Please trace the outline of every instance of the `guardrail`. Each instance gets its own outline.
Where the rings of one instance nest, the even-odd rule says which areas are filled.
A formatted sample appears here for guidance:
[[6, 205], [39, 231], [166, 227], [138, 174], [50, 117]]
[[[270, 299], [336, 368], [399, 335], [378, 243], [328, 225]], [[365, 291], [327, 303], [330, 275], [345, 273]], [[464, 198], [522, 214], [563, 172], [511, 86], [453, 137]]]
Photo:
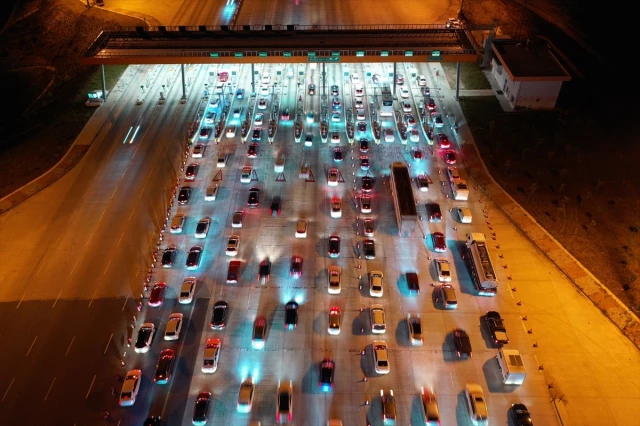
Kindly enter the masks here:
[[180, 31], [190, 31], [195, 32], [212, 31], [326, 31], [379, 30], [443, 30], [455, 31], [457, 28], [449, 28], [444, 24], [394, 24], [362, 25], [309, 25], [287, 24], [255, 24], [249, 25], [187, 26], [165, 26], [145, 27], [114, 27], [108, 28], [104, 31], [125, 32], [134, 32], [138, 31], [142, 28], [147, 32]]

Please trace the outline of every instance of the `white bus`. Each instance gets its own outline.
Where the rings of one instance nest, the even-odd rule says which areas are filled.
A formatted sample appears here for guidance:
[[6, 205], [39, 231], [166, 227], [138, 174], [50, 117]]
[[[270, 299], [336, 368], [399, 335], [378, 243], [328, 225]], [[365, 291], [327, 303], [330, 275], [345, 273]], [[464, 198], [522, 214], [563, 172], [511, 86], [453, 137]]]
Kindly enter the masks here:
[[497, 292], [497, 288], [498, 284], [486, 243], [485, 235], [481, 233], [472, 233], [467, 235], [466, 245], [467, 253], [465, 257], [469, 264], [471, 271], [472, 280], [475, 288], [480, 296], [495, 296]]
[[380, 108], [380, 116], [393, 116], [393, 96], [389, 87], [390, 86], [386, 85], [382, 87], [381, 101]]
[[393, 162], [391, 166], [391, 188], [394, 204], [394, 208], [400, 237], [401, 236], [410, 236], [414, 233], [417, 222], [417, 212], [416, 205], [413, 193], [411, 179], [406, 165], [401, 162]]

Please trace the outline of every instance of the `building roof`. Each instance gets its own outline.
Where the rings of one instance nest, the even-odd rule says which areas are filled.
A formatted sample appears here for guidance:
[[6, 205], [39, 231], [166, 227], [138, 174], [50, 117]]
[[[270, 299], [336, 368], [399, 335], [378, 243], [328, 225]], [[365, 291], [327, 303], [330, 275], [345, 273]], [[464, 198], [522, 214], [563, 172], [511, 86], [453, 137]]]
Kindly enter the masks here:
[[551, 49], [546, 43], [522, 42], [516, 42], [509, 40], [494, 40], [492, 43], [492, 50], [501, 63], [508, 74], [512, 81], [567, 81], [571, 80], [571, 76], [559, 61]]

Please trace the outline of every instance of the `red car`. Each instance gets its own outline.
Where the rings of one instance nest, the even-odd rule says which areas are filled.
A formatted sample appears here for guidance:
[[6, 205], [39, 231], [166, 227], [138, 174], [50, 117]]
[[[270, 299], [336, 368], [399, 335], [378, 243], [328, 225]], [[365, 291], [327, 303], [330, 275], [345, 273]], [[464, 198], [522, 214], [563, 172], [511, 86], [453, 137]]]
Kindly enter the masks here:
[[441, 233], [439, 232], [436, 232], [432, 233], [432, 238], [434, 249], [437, 252], [446, 252], [447, 249], [445, 236]]
[[423, 158], [423, 154], [421, 150], [413, 150], [413, 157], [415, 161], [419, 161]]
[[303, 260], [301, 256], [293, 256], [292, 258], [290, 270], [290, 276], [294, 278], [300, 278], [302, 274], [302, 270]]
[[221, 72], [219, 75], [219, 81], [222, 82], [227, 82], [228, 80], [229, 75], [228, 72]]
[[447, 135], [443, 134], [444, 133], [439, 133], [437, 136], [439, 144], [439, 147], [442, 149], [447, 149], [451, 147], [450, 141], [448, 139]]
[[446, 163], [451, 165], [456, 164], [456, 157], [454, 152], [449, 150], [445, 152], [445, 161]]
[[434, 98], [429, 98], [427, 102], [426, 106], [429, 111], [433, 111], [436, 109], [436, 105], [434, 100], [432, 99]]
[[148, 300], [148, 306], [153, 307], [160, 307], [163, 303], [166, 291], [166, 285], [163, 281], [162, 283], [156, 284], [152, 289], [150, 296]]

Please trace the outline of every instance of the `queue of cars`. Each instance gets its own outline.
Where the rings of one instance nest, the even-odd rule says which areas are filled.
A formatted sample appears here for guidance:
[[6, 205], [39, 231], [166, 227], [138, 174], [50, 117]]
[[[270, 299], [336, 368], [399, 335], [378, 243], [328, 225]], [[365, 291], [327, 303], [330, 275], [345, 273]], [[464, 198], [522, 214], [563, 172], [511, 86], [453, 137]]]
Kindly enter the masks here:
[[[356, 204], [363, 216], [361, 220], [364, 237], [357, 246], [365, 260], [376, 260], [374, 219], [368, 215], [372, 213], [371, 202], [375, 185], [372, 176], [362, 176]], [[451, 282], [451, 269], [447, 258], [436, 258], [435, 262], [438, 280], [443, 283], [436, 291], [445, 308], [452, 309], [458, 305]], [[276, 423], [287, 423], [293, 421], [293, 383], [285, 380], [279, 382], [276, 391]], [[220, 338], [213, 337], [206, 340], [201, 368], [202, 373], [212, 374], [217, 371], [223, 344]], [[468, 384], [465, 393], [472, 419], [477, 423], [486, 419], [486, 410], [481, 387]], [[377, 339], [371, 344], [374, 369], [377, 374], [388, 374], [391, 370], [389, 347], [385, 340]], [[435, 391], [422, 388], [420, 408], [426, 425], [439, 424], [440, 419]], [[252, 323], [251, 348], [258, 350], [264, 349], [268, 336], [269, 322], [265, 316], [259, 314]], [[336, 360], [326, 356], [318, 366], [318, 387], [328, 393], [333, 387]], [[236, 409], [241, 413], [251, 412], [255, 391], [253, 379], [249, 376], [240, 384]], [[207, 424], [212, 398], [211, 393], [203, 391], [198, 394], [194, 405], [193, 424], [202, 425]], [[173, 350], [166, 349], [161, 354], [154, 378], [155, 383], [167, 383], [170, 379], [175, 357]], [[375, 303], [369, 309], [371, 333], [383, 336], [387, 330], [387, 321], [383, 304]], [[383, 424], [396, 424], [397, 417], [393, 390], [380, 390]], [[230, 308], [229, 301], [220, 300], [214, 303], [210, 324], [212, 330], [226, 329]], [[408, 313], [406, 319], [409, 341], [412, 346], [423, 346], [423, 325], [419, 314]], [[385, 285], [384, 272], [372, 269], [368, 274], [369, 294], [372, 298], [383, 298]], [[140, 329], [135, 348], [138, 353], [147, 352], [156, 332], [154, 323], [145, 323]], [[332, 295], [342, 294], [342, 268], [332, 263], [327, 269], [328, 275], [327, 292]], [[284, 329], [294, 331], [298, 323], [300, 305], [292, 300], [284, 304]], [[340, 307], [332, 304], [328, 311], [327, 334], [340, 335], [342, 312]], [[456, 353], [459, 357], [471, 355], [470, 339], [464, 330], [455, 330], [453, 334]], [[170, 317], [165, 332], [165, 340], [179, 340], [183, 319], [181, 314], [174, 313]], [[196, 284], [195, 277], [187, 277], [183, 283], [180, 294], [180, 303], [188, 304], [193, 300]], [[329, 236], [327, 243], [327, 256], [333, 259], [341, 257], [341, 236], [337, 233]], [[153, 286], [148, 305], [154, 307], [162, 306], [166, 291], [166, 283], [160, 283]], [[371, 167], [369, 155], [370, 146], [366, 137], [359, 140], [360, 169], [366, 171]], [[204, 244], [190, 248], [186, 265], [186, 269], [196, 269], [200, 265]], [[295, 254], [290, 259], [289, 276], [295, 280], [303, 276], [303, 257]], [[228, 237], [225, 254], [233, 258], [240, 252], [241, 235], [235, 232]], [[342, 218], [342, 199], [338, 193], [330, 193], [329, 211], [332, 218]], [[257, 276], [259, 284], [270, 282], [271, 260], [265, 258], [260, 260]], [[162, 267], [174, 268], [178, 251], [177, 245], [169, 245], [162, 255]], [[442, 233], [434, 232], [431, 236], [434, 249], [438, 252], [447, 252], [446, 239]], [[308, 220], [299, 218], [295, 225], [294, 238], [308, 238]], [[493, 315], [487, 314], [487, 325], [495, 336], [501, 336], [503, 323]], [[211, 220], [203, 217], [198, 223], [194, 238], [206, 239]], [[327, 178], [329, 190], [339, 186], [341, 174], [336, 166], [329, 170]], [[260, 188], [251, 187], [246, 205], [256, 208], [260, 207]], [[410, 294], [420, 294], [418, 274], [407, 273], [407, 281]], [[128, 373], [127, 390], [132, 389], [134, 403], [140, 376], [136, 371]], [[193, 189], [188, 185], [179, 190], [178, 201], [180, 205], [187, 205]], [[185, 180], [192, 182], [196, 180], [200, 164], [194, 163], [186, 167]], [[229, 262], [228, 283], [236, 283], [240, 261]], [[273, 196], [269, 209], [272, 216], [281, 215], [281, 197]], [[242, 228], [244, 212], [240, 210], [232, 214], [231, 228]], [[436, 204], [429, 212], [429, 221], [436, 222], [441, 220], [440, 207]], [[333, 160], [338, 163], [345, 159], [341, 147], [333, 149]], [[201, 158], [206, 148], [202, 143], [193, 148], [193, 158]], [[440, 149], [451, 149], [446, 137], [438, 136]], [[258, 144], [250, 144], [247, 157], [255, 158]], [[332, 107], [337, 111], [342, 107], [340, 99], [334, 98]], [[257, 108], [266, 110], [266, 100], [259, 98]], [[452, 167], [450, 179], [460, 179], [456, 169]], [[259, 112], [253, 124], [260, 125], [264, 119]], [[281, 173], [284, 169], [284, 157], [276, 166]], [[315, 85], [310, 84], [308, 94], [315, 94]], [[423, 79], [419, 76], [416, 84], [424, 88]], [[404, 77], [400, 76], [395, 83], [404, 84]], [[185, 228], [184, 216], [179, 233]], [[365, 111], [356, 110], [358, 115], [364, 115]], [[223, 162], [219, 167], [225, 167], [227, 158]], [[340, 92], [336, 85], [336, 97]], [[264, 100], [264, 109], [259, 105]]]

